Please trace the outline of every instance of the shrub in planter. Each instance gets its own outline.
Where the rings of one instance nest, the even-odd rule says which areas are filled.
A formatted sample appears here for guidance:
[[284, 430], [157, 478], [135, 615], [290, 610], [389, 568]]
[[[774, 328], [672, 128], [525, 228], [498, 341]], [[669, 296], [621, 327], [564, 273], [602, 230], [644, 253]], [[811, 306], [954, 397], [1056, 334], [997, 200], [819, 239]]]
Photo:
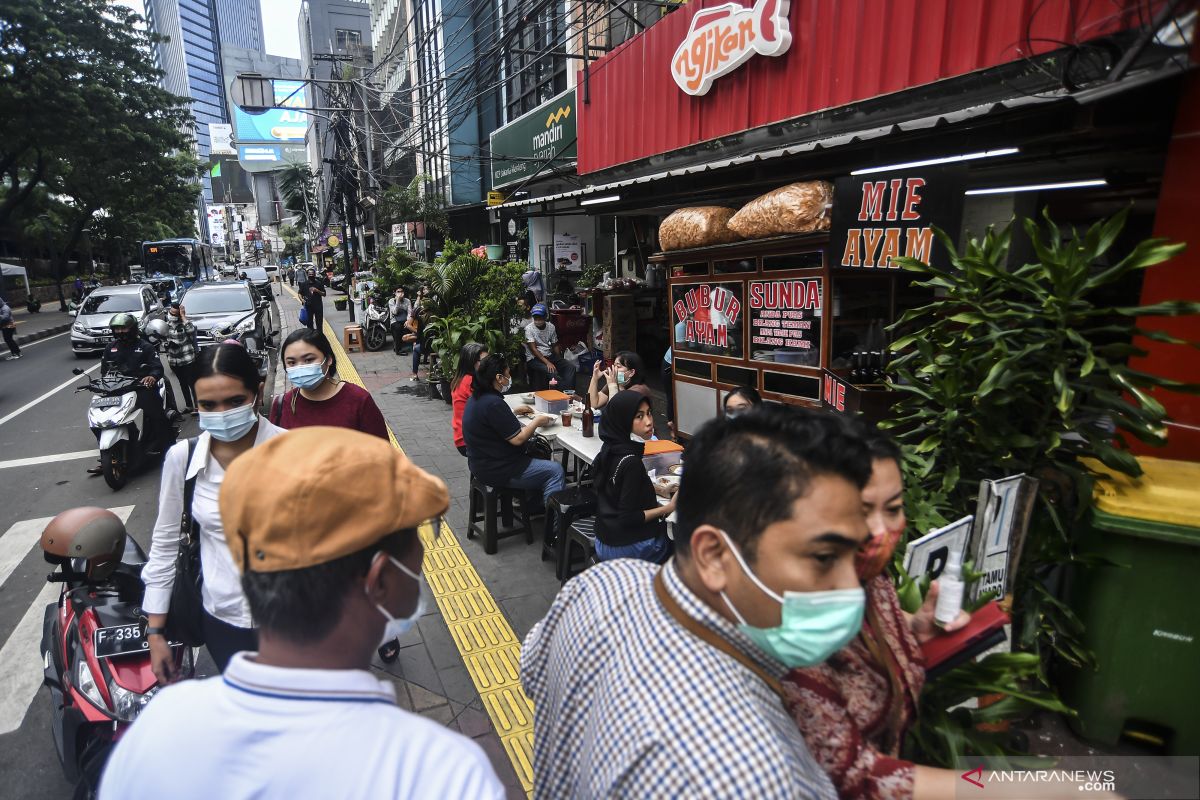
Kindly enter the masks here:
[[345, 311], [347, 307], [348, 303], [348, 297], [336, 297], [333, 302], [336, 310], [341, 311]]

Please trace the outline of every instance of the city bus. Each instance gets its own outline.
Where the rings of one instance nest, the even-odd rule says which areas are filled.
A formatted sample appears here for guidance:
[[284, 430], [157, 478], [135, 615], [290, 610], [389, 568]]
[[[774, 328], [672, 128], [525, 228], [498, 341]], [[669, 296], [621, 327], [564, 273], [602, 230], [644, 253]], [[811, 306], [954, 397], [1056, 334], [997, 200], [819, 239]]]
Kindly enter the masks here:
[[149, 280], [156, 274], [179, 277], [182, 281], [185, 288], [197, 280], [207, 280], [218, 276], [213, 268], [212, 246], [194, 238], [179, 238], [166, 240], [143, 242], [141, 267], [145, 276], [144, 280]]

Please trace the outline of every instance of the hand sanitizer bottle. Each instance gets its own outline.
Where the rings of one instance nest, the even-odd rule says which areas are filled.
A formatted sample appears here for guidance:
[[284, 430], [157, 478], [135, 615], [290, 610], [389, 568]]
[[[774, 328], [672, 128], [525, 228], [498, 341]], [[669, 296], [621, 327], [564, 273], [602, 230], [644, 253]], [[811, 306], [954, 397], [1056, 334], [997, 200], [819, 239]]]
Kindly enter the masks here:
[[951, 552], [946, 567], [938, 578], [939, 590], [935, 608], [934, 621], [941, 626], [948, 625], [956, 619], [961, 609], [964, 589], [964, 583], [962, 579], [962, 554], [956, 550]]

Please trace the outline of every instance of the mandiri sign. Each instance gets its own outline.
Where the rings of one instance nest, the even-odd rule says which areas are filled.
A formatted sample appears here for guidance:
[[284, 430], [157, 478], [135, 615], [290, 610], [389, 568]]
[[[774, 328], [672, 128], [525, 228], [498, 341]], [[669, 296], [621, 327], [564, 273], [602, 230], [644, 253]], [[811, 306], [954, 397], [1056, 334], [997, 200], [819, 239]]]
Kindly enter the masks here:
[[492, 187], [497, 188], [521, 182], [539, 175], [573, 164], [577, 156], [576, 92], [571, 89], [490, 134], [490, 145], [492, 164]]

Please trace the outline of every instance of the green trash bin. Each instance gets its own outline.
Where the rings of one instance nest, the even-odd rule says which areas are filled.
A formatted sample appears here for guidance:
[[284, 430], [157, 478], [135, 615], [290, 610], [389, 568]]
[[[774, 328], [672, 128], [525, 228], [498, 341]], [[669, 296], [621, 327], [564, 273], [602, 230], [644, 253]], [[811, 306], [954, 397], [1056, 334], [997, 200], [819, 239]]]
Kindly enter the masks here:
[[[1139, 460], [1145, 473], [1139, 480], [1120, 476], [1098, 482], [1091, 525], [1080, 541], [1080, 551], [1121, 565], [1077, 569], [1067, 600], [1085, 625], [1085, 644], [1096, 654], [1097, 670], [1065, 670], [1060, 676], [1062, 698], [1079, 712], [1071, 727], [1087, 739], [1112, 746], [1123, 736], [1164, 749], [1170, 755], [1200, 754], [1200, 614], [1195, 589], [1200, 582], [1200, 464], [1145, 457]], [[1099, 472], [1108, 471], [1099, 464], [1092, 465]]]

